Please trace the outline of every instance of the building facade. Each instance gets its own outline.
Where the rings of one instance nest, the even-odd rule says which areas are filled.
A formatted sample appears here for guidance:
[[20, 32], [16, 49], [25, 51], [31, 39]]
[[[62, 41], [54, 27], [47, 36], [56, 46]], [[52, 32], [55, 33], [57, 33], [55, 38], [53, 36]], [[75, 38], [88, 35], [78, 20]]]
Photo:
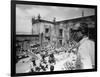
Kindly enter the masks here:
[[94, 15], [90, 16], [76, 18], [68, 20], [56, 21], [55, 17], [53, 21], [49, 21], [41, 19], [41, 18], [40, 14], [37, 19], [33, 18], [32, 21], [32, 35], [38, 34], [40, 37], [39, 36], [41, 45], [48, 43], [46, 44], [50, 43], [53, 44], [57, 47], [65, 46], [67, 43], [67, 41], [69, 41], [71, 37], [70, 33], [70, 29], [76, 25], [77, 24], [83, 23], [83, 22], [88, 24], [88, 28], [93, 28], [94, 30], [95, 26], [95, 16]]

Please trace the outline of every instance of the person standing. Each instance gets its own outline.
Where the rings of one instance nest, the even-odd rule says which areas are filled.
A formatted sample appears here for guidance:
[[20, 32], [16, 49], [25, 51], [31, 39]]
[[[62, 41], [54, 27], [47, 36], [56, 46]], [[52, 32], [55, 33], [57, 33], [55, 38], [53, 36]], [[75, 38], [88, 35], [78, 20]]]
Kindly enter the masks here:
[[[76, 65], [78, 69], [90, 69], [94, 68], [95, 64], [94, 65], [95, 60], [94, 62], [95, 56], [95, 52], [94, 48], [95, 50], [94, 46], [95, 48], [94, 44], [95, 45], [94, 41], [90, 40], [88, 36], [88, 25], [86, 23], [82, 23], [75, 25], [72, 29], [72, 31], [74, 35], [73, 36], [73, 40], [74, 40], [79, 43], [78, 52], [77, 56], [78, 54], [78, 58], [76, 62]], [[81, 67], [78, 67], [79, 66]]]

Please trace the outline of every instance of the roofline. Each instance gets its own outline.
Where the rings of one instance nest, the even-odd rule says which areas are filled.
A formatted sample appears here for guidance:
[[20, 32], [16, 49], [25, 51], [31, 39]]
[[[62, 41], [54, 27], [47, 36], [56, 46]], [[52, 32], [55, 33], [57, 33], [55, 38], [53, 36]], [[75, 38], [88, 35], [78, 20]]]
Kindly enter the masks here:
[[66, 22], [73, 21], [79, 19], [83, 19], [89, 17], [94, 17], [96, 15], [91, 15], [89, 16], [79, 17], [71, 19], [64, 20], [60, 21], [56, 21], [55, 23], [54, 22], [41, 19], [39, 21], [38, 19], [34, 21], [36, 22], [33, 24], [40, 22], [44, 22], [53, 24], [57, 24], [61, 23], [62, 22]]
[[96, 15], [91, 15], [89, 16], [79, 17], [71, 19], [59, 21], [55, 22], [58, 23], [64, 22], [67, 21], [65, 22], [72, 21], [77, 19], [81, 19], [89, 17], [94, 17]]

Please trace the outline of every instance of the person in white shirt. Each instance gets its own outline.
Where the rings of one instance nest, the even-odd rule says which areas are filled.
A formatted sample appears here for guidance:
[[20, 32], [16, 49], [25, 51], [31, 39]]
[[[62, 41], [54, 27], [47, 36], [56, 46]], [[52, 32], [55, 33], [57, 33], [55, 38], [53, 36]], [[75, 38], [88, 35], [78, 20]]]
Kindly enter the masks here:
[[88, 25], [85, 23], [80, 23], [79, 25], [78, 23], [78, 27], [77, 25], [73, 27], [75, 28], [72, 28], [72, 32], [74, 33], [73, 37], [74, 35], [73, 40], [74, 40], [78, 42], [79, 43], [78, 52], [78, 57], [79, 59], [77, 60], [81, 60], [76, 62], [77, 64], [80, 63], [80, 68], [77, 69], [90, 69], [94, 68], [95, 64], [95, 60], [94, 62], [95, 56], [95, 52], [94, 48], [95, 50], [94, 46], [95, 48], [94, 44], [95, 46], [94, 41], [90, 40], [88, 37]]

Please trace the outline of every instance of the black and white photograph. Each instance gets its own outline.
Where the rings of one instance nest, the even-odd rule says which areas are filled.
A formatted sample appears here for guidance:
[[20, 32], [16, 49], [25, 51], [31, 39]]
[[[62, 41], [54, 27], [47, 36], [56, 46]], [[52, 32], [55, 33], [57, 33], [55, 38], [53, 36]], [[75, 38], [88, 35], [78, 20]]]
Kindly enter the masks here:
[[63, 71], [67, 73], [69, 71], [85, 70], [92, 69], [96, 69], [97, 65], [96, 64], [96, 57], [97, 52], [96, 48], [97, 36], [97, 32], [96, 13], [96, 9], [92, 7], [82, 7], [76, 6], [78, 7], [71, 7], [66, 4], [66, 6], [64, 6], [42, 5], [41, 3], [37, 5], [35, 4], [16, 4], [15, 9], [15, 34], [14, 38], [15, 37], [14, 41], [15, 49], [14, 54], [15, 52], [15, 73], [18, 74], [24, 74], [22, 73], [28, 74], [41, 73], [41, 72], [45, 73], [48, 72]]

